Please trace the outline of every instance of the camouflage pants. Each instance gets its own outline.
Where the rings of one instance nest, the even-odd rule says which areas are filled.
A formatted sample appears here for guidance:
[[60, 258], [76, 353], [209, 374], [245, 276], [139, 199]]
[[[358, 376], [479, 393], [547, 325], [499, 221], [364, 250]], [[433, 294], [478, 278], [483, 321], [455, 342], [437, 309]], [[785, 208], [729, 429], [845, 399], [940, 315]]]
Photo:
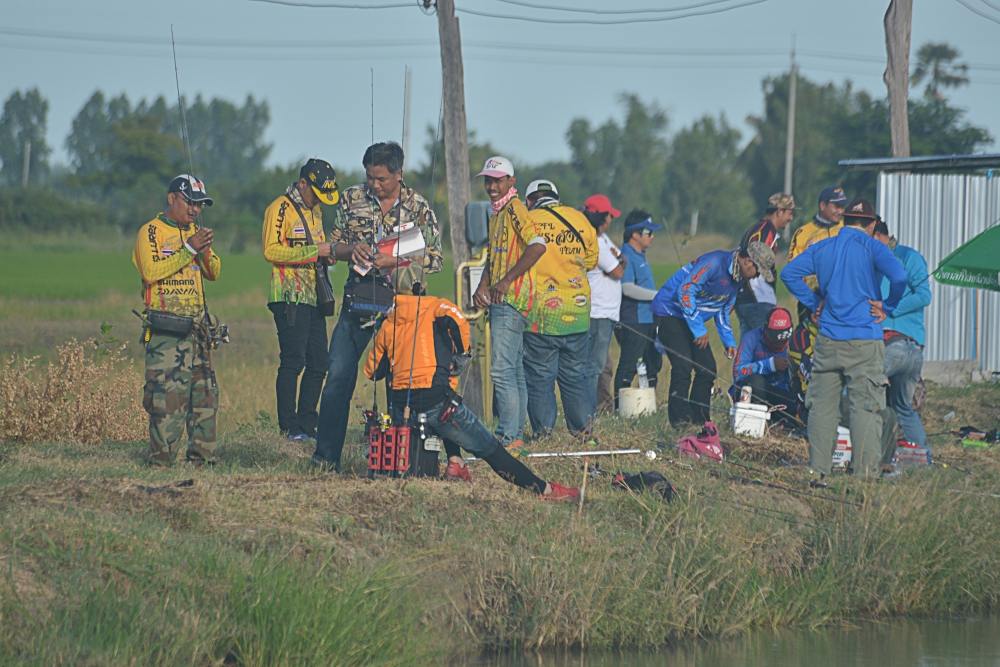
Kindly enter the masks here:
[[213, 461], [216, 442], [216, 420], [219, 391], [207, 348], [194, 334], [182, 338], [154, 333], [146, 346], [143, 406], [149, 415], [150, 459], [153, 464], [170, 465], [181, 457], [181, 442], [186, 429], [189, 440], [186, 450], [186, 459], [196, 461]]

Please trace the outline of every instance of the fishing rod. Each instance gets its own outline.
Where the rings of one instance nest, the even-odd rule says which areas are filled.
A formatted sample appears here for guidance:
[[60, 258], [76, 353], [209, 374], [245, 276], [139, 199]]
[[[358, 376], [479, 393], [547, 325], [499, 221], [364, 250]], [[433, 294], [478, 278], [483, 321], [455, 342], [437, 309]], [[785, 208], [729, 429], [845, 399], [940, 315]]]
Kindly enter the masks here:
[[[657, 458], [657, 452], [653, 450], [644, 450], [637, 448], [631, 448], [629, 449], [607, 450], [591, 450], [564, 452], [534, 452], [515, 455], [519, 458], [584, 458], [605, 456], [643, 455], [646, 459], [651, 461]], [[464, 459], [467, 463], [481, 460], [480, 458], [474, 457], [467, 457]]]

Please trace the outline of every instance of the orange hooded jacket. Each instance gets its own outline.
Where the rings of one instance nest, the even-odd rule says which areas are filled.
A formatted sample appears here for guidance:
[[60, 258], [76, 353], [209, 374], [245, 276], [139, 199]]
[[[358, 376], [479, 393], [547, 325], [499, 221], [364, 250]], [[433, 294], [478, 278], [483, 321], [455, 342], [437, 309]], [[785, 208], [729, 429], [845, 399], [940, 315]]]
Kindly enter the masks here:
[[458, 378], [451, 375], [453, 357], [470, 349], [470, 326], [455, 304], [445, 299], [432, 296], [397, 295], [394, 307], [385, 316], [365, 365], [365, 375], [374, 380], [390, 374], [392, 390], [405, 394], [409, 389], [411, 406], [419, 408], [435, 405], [443, 399], [446, 388], [457, 389]]

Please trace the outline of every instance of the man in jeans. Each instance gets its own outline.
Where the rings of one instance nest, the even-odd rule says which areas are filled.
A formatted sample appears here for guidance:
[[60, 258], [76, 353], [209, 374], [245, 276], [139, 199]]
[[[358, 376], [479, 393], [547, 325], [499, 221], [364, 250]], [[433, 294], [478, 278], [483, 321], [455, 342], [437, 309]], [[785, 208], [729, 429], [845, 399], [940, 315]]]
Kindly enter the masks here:
[[625, 266], [621, 281], [622, 297], [620, 312], [620, 327], [615, 331], [620, 350], [619, 361], [614, 379], [614, 400], [617, 408], [619, 390], [631, 386], [637, 371], [637, 363], [641, 358], [645, 364], [650, 387], [655, 387], [657, 377], [662, 366], [662, 356], [655, 346], [656, 330], [651, 304], [657, 292], [655, 280], [645, 253], [653, 243], [656, 232], [662, 229], [662, 225], [653, 222], [651, 214], [643, 210], [634, 209], [626, 215], [622, 250]]
[[527, 322], [524, 312], [529, 309], [533, 293], [532, 276], [529, 271], [546, 251], [545, 239], [537, 232], [527, 209], [518, 196], [513, 164], [504, 156], [489, 157], [478, 175], [483, 177], [484, 188], [490, 200], [491, 214], [488, 225], [487, 263], [473, 301], [478, 308], [489, 308], [491, 355], [490, 377], [494, 388], [494, 409], [497, 414], [495, 435], [506, 448], [523, 446], [523, 432], [527, 414], [527, 390], [523, 365], [524, 351], [523, 337]]
[[[855, 475], [870, 476], [878, 475], [881, 457], [880, 444], [886, 385], [882, 322], [896, 310], [906, 286], [906, 273], [901, 263], [885, 246], [871, 237], [876, 220], [874, 208], [868, 200], [856, 199], [846, 209], [843, 229], [835, 236], [811, 245], [785, 267], [780, 275], [787, 288], [818, 321], [819, 333], [815, 345], [811, 379], [806, 396], [811, 470], [823, 477], [830, 474], [840, 418], [840, 397], [846, 383], [849, 399], [849, 425], [853, 447], [852, 466]], [[884, 303], [881, 288], [882, 275], [889, 279], [890, 289]], [[805, 281], [807, 276], [815, 276], [818, 289], [815, 293]]]
[[273, 265], [268, 305], [276, 325], [280, 353], [276, 384], [277, 417], [280, 431], [293, 441], [316, 436], [317, 404], [326, 374], [327, 350], [326, 321], [316, 304], [316, 263], [325, 264], [332, 259], [330, 243], [325, 242], [321, 204], [334, 206], [340, 203], [334, 168], [327, 162], [313, 157], [302, 166], [297, 180], [269, 205], [264, 214], [262, 237], [264, 258]]
[[615, 326], [618, 321], [622, 295], [620, 281], [624, 272], [624, 263], [621, 253], [606, 233], [613, 219], [620, 216], [620, 211], [614, 208], [606, 195], [595, 194], [585, 199], [583, 212], [598, 233], [598, 264], [587, 273], [591, 291], [591, 306], [588, 351], [589, 362], [588, 389], [593, 392], [590, 398], [591, 411], [596, 414], [598, 405], [599, 381], [606, 363], [611, 339]]
[[[886, 223], [879, 218], [874, 226], [874, 238], [887, 246], [902, 264], [906, 273], [906, 286], [901, 299], [893, 313], [882, 324], [885, 347], [885, 373], [889, 382], [887, 394], [887, 409], [883, 414], [882, 464], [891, 464], [896, 445], [895, 430], [897, 422], [906, 440], [923, 448], [928, 448], [927, 436], [919, 415], [912, 406], [914, 393], [921, 376], [925, 338], [924, 311], [932, 300], [926, 260], [914, 249], [897, 243], [896, 239], [890, 236]], [[889, 280], [882, 280], [882, 298], [888, 298]]]
[[[403, 152], [399, 145], [391, 142], [373, 144], [365, 152], [363, 162], [367, 183], [348, 188], [342, 195], [343, 214], [333, 225], [330, 236], [334, 257], [351, 262], [347, 280], [362, 283], [375, 280], [384, 273], [398, 292], [412, 292], [413, 282], [424, 282], [424, 276], [441, 270], [443, 261], [439, 226], [435, 215], [426, 199], [403, 182]], [[323, 468], [338, 470], [357, 377], [359, 360], [378, 326], [377, 320], [342, 309], [330, 340], [328, 375], [321, 399], [316, 449], [312, 461]], [[396, 257], [378, 252], [377, 244], [389, 237], [399, 226], [413, 224], [420, 228], [426, 247], [422, 259], [401, 268]]]
[[528, 328], [524, 335], [524, 365], [528, 396], [528, 414], [535, 437], [543, 435], [554, 429], [557, 414], [554, 384], [558, 381], [567, 426], [573, 434], [589, 433], [592, 408], [587, 382], [591, 296], [587, 272], [597, 264], [598, 247], [595, 229], [580, 211], [560, 203], [555, 185], [551, 181], [537, 180], [528, 185], [525, 195], [535, 230], [545, 239], [547, 250], [531, 270], [534, 293], [528, 313]]

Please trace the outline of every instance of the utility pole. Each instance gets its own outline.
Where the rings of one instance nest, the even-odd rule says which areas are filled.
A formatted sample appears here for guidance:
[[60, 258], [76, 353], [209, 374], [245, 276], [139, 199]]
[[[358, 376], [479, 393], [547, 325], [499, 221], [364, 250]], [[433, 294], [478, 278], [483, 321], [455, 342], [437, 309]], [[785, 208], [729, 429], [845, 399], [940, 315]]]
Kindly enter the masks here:
[[891, 137], [892, 157], [910, 157], [910, 144], [908, 116], [909, 55], [911, 39], [912, 9], [912, 0], [891, 0], [884, 17], [884, 23], [887, 63], [884, 78], [889, 94]]
[[464, 72], [458, 19], [455, 14], [454, 0], [437, 0], [437, 10], [442, 68], [443, 118], [450, 236], [455, 266], [467, 260], [469, 255], [464, 226], [465, 209], [471, 197], [469, 181], [469, 165], [467, 143], [467, 130], [464, 91]]
[[[787, 103], [787, 115], [785, 165], [783, 191], [787, 194], [792, 194], [794, 157], [794, 148], [796, 121], [797, 65], [795, 59], [795, 38], [793, 34], [790, 58], [789, 83], [789, 89]], [[787, 225], [783, 232], [785, 240], [789, 238], [791, 225]]]
[[24, 144], [24, 150], [22, 164], [22, 170], [21, 187], [26, 189], [29, 179], [30, 162], [31, 152], [31, 140], [26, 140]]

